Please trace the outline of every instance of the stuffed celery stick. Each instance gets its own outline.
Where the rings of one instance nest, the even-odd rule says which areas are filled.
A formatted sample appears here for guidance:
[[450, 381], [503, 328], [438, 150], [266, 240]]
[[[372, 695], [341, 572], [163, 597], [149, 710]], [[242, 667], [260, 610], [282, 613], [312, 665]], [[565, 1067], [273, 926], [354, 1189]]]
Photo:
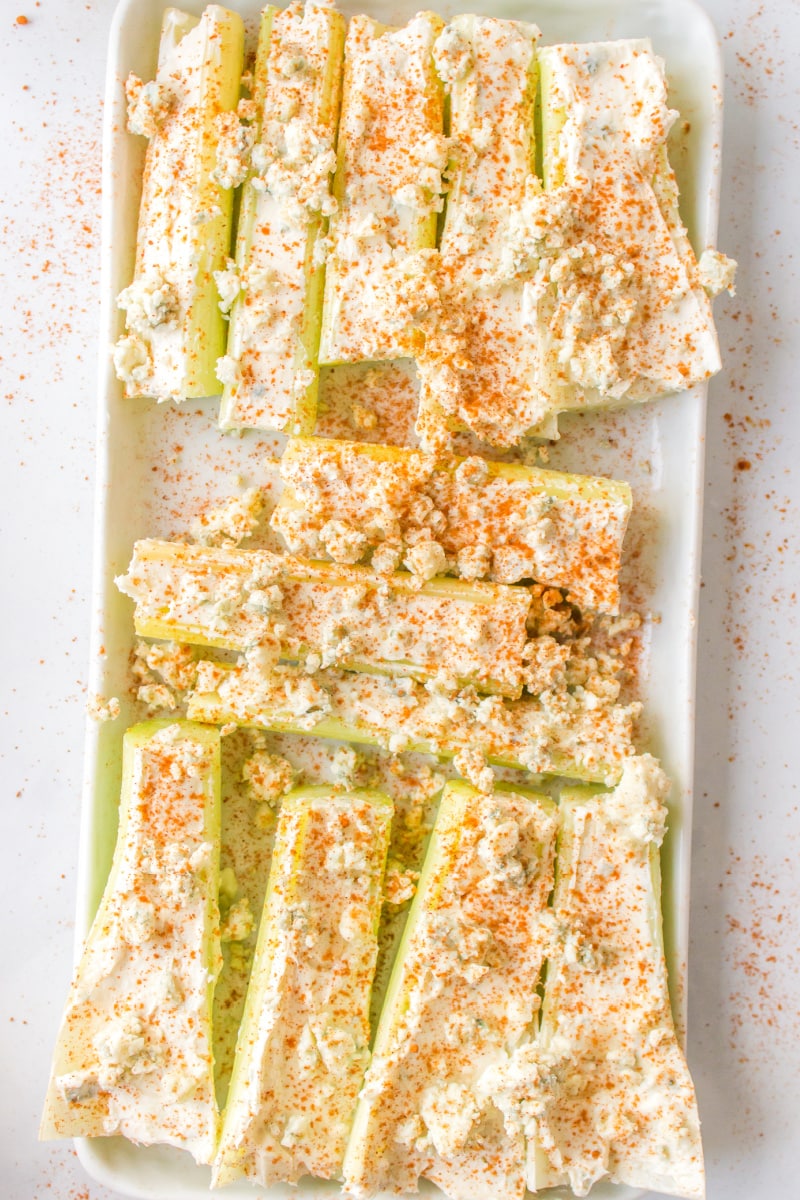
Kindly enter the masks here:
[[414, 899], [392, 974], [344, 1162], [344, 1185], [356, 1197], [388, 1191], [417, 1192], [420, 1176], [436, 1182], [452, 1200], [483, 1200], [488, 1194], [506, 1200], [521, 1200], [524, 1193], [525, 1147], [520, 1132], [507, 1133], [499, 1110], [479, 1092], [480, 1075], [493, 1063], [501, 1063], [528, 1034], [539, 1003], [536, 989], [547, 943], [546, 905], [552, 886], [556, 826], [555, 807], [547, 797], [506, 788], [485, 796], [462, 782], [446, 785]]
[[237, 667], [211, 662], [200, 662], [196, 688], [188, 698], [188, 712], [194, 719], [221, 724], [233, 724], [380, 746], [396, 753], [411, 749], [453, 759], [459, 772], [481, 787], [491, 787], [493, 775], [486, 762], [589, 781], [616, 782], [628, 755], [632, 754], [633, 725], [640, 706], [615, 704], [585, 693], [553, 690], [536, 699], [509, 701], [497, 696], [479, 697], [470, 688], [458, 694], [437, 694], [408, 678], [398, 679], [333, 670], [319, 671], [312, 680], [299, 668], [279, 667], [267, 672], [256, 662]]
[[377, 933], [392, 812], [391, 802], [379, 792], [342, 792], [323, 786], [295, 790], [284, 798], [280, 811], [266, 897], [214, 1173], [214, 1184], [224, 1184], [243, 1176], [262, 1183], [295, 1182], [304, 1174], [339, 1179], [345, 1147], [369, 1054], [369, 1003], [377, 952]]
[[199, 1163], [211, 1162], [218, 1137], [211, 1027], [213, 988], [219, 965], [220, 736], [218, 730], [184, 721], [152, 721], [130, 728], [124, 738], [123, 777], [118, 837], [109, 879], [75, 973], [57, 1041], [40, 1133], [41, 1138], [120, 1135], [142, 1144], [167, 1144], [188, 1150]]
[[344, 19], [330, 4], [296, 1], [283, 11], [268, 7], [262, 15], [255, 75], [254, 99], [258, 137], [252, 152], [252, 165], [244, 186], [237, 233], [235, 265], [217, 276], [223, 309], [231, 310], [227, 352], [217, 368], [224, 385], [219, 422], [224, 429], [246, 428], [309, 433], [315, 424], [318, 380], [317, 362], [324, 276], [324, 240], [328, 217], [334, 207], [329, 183], [336, 164], [335, 148], [344, 39]]
[[388, 28], [363, 15], [351, 18], [346, 41], [343, 91], [334, 192], [338, 207], [331, 220], [323, 306], [320, 361], [327, 364], [400, 358], [410, 353], [407, 337], [408, 300], [400, 302], [406, 288], [414, 292], [415, 253], [435, 247], [437, 215], [443, 205], [440, 194], [447, 153], [443, 130], [443, 92], [433, 65], [433, 44], [444, 23], [432, 13], [420, 12], [403, 29]]
[[629, 760], [617, 789], [609, 794], [577, 788], [562, 793], [557, 879], [553, 907], [557, 938], [549, 953], [541, 1026], [538, 1037], [483, 1081], [505, 1114], [507, 1123], [525, 1133], [528, 1145], [528, 1187], [533, 1191], [568, 1183], [577, 1195], [585, 1195], [598, 1179], [699, 1200], [704, 1194], [703, 1161], [694, 1088], [676, 1034], [671, 1013], [661, 927], [659, 848], [664, 831], [669, 784], [655, 760], [647, 756]]
[[630, 488], [626, 483], [470, 458], [439, 457], [397, 447], [297, 437], [289, 442], [279, 465], [285, 488], [270, 521], [292, 552], [314, 558], [328, 557], [353, 562], [372, 552], [372, 565], [379, 570], [396, 562], [430, 525], [439, 546], [462, 578], [514, 583], [528, 578], [566, 590], [578, 607], [615, 613], [619, 605], [618, 577], [623, 541], [632, 503]]
[[542, 105], [542, 153], [545, 190], [559, 204], [558, 196], [569, 195], [568, 217], [562, 223], [562, 245], [537, 276], [538, 319], [547, 326], [571, 407], [640, 401], [702, 381], [720, 369], [720, 356], [708, 292], [731, 284], [733, 265], [710, 251], [713, 263], [725, 262], [728, 269], [717, 283], [700, 268], [678, 212], [676, 181], [667, 156], [667, 134], [677, 114], [669, 109], [664, 67], [647, 39], [547, 47], [539, 52]]
[[365, 567], [315, 563], [259, 551], [214, 548], [174, 542], [139, 541], [127, 575], [116, 580], [119, 587], [136, 601], [135, 624], [137, 634], [238, 651], [260, 646], [268, 656], [326, 666], [334, 664], [352, 669], [416, 675], [427, 679], [445, 669], [459, 681], [513, 696], [519, 695], [527, 678], [528, 645], [526, 627], [531, 597], [525, 588], [442, 579], [420, 580], [405, 572], [382, 578]]
[[225, 122], [238, 102], [243, 61], [244, 29], [240, 16], [213, 4], [198, 18], [171, 8], [165, 11], [156, 80], [146, 84], [131, 74], [126, 84], [130, 129], [149, 138], [144, 170], [133, 282], [119, 295], [118, 304], [126, 313], [126, 333], [114, 347], [114, 365], [127, 395], [179, 400], [218, 393], [215, 365], [225, 346], [225, 324], [219, 308], [214, 272], [224, 266], [231, 239], [232, 191], [221, 184], [217, 155]]
[[541, 189], [535, 173], [534, 106], [538, 28], [531, 24], [469, 14], [453, 18], [435, 43], [435, 63], [449, 95], [450, 170], [451, 178], [439, 255], [440, 300], [425, 323], [425, 344], [417, 359], [421, 385], [417, 429], [423, 446], [435, 448], [441, 444], [443, 428], [467, 428], [493, 445], [513, 445], [556, 412], [558, 385], [549, 368], [537, 324], [531, 321], [525, 301], [525, 285], [514, 273], [511, 237], [521, 206]]

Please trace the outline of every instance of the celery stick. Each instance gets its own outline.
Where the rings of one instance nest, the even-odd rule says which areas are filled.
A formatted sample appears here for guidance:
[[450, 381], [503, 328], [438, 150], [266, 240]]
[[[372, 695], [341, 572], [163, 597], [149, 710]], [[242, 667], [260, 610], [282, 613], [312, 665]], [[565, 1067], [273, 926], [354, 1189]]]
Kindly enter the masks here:
[[[417, 356], [421, 384], [417, 430], [424, 448], [438, 448], [443, 428], [467, 428], [493, 445], [512, 445], [553, 416], [558, 388], [549, 373], [537, 325], [528, 323], [524, 283], [515, 276], [510, 246], [520, 209], [541, 190], [534, 168], [535, 149], [533, 112], [536, 87], [536, 45], [540, 33], [535, 25], [468, 14], [452, 19], [435, 45], [435, 62], [449, 92], [452, 180], [439, 252], [444, 306], [427, 335], [424, 350]], [[541, 428], [540, 436], [552, 436], [552, 429]]]
[[133, 283], [121, 293], [118, 303], [126, 312], [126, 332], [114, 349], [115, 368], [127, 395], [179, 400], [210, 395], [218, 391], [214, 367], [225, 346], [225, 325], [219, 306], [213, 271], [223, 268], [231, 240], [232, 190], [222, 188], [214, 177], [221, 116], [237, 106], [243, 60], [244, 29], [240, 16], [212, 4], [197, 18], [171, 8], [165, 11], [156, 81], [145, 86], [132, 75], [128, 83], [130, 129], [150, 136], [145, 163]]
[[332, 565], [263, 553], [150, 540], [137, 542], [127, 575], [117, 580], [118, 586], [136, 601], [135, 628], [140, 636], [162, 638], [226, 649], [245, 650], [260, 645], [276, 659], [306, 660], [313, 654], [318, 664], [431, 678], [444, 668], [459, 681], [513, 696], [520, 695], [525, 677], [526, 620], [531, 600], [526, 588], [440, 579], [422, 582], [408, 573], [396, 573], [384, 579], [365, 567]]
[[346, 40], [343, 92], [334, 191], [339, 210], [331, 218], [319, 361], [326, 364], [399, 358], [409, 355], [406, 322], [397, 309], [397, 287], [416, 252], [434, 248], [446, 147], [443, 135], [443, 92], [433, 66], [432, 48], [444, 22], [432, 13], [421, 12], [401, 29], [385, 27], [363, 15], [351, 19]]
[[402, 546], [406, 534], [428, 520], [428, 508], [437, 514], [436, 537], [451, 562], [466, 578], [483, 576], [505, 584], [527, 579], [566, 589], [578, 607], [616, 613], [619, 605], [618, 575], [624, 537], [632, 502], [627, 483], [481, 460], [439, 457], [397, 447], [297, 437], [288, 443], [279, 467], [285, 486], [270, 523], [284, 537], [290, 551], [314, 558], [328, 557], [329, 531], [352, 534], [364, 554], [387, 543]]
[[487, 796], [460, 782], [446, 785], [419, 882], [392, 973], [344, 1163], [344, 1188], [359, 1197], [387, 1190], [417, 1192], [420, 1175], [437, 1183], [452, 1200], [483, 1200], [487, 1195], [520, 1200], [524, 1192], [525, 1151], [522, 1136], [507, 1134], [498, 1110], [479, 1093], [480, 1076], [493, 1063], [502, 1061], [527, 1034], [539, 1004], [536, 988], [548, 938], [543, 917], [552, 885], [556, 824], [554, 804], [546, 797], [523, 790], [501, 789]]
[[720, 369], [719, 349], [708, 296], [677, 207], [677, 185], [667, 157], [667, 134], [676, 114], [668, 109], [664, 66], [646, 39], [613, 42], [552, 46], [539, 51], [542, 102], [543, 176], [546, 191], [554, 195], [562, 188], [569, 194], [569, 217], [563, 228], [562, 249], [552, 256], [551, 274], [542, 283], [538, 319], [548, 324], [565, 385], [565, 408], [638, 402], [703, 381]]
[[237, 293], [231, 309], [227, 354], [219, 370], [225, 378], [219, 424], [225, 429], [248, 428], [309, 433], [315, 424], [318, 377], [317, 355], [320, 329], [324, 273], [323, 246], [331, 204], [330, 173], [334, 171], [345, 19], [327, 4], [310, 1], [281, 11], [267, 7], [262, 15], [256, 70], [259, 143], [253, 151], [253, 164], [244, 187], [236, 241], [236, 267], [232, 283]]
[[551, 693], [539, 699], [509, 701], [497, 696], [435, 695], [413, 681], [332, 670], [318, 672], [313, 681], [295, 668], [281, 667], [270, 673], [259, 669], [201, 662], [197, 689], [188, 697], [188, 715], [210, 723], [233, 724], [374, 745], [396, 752], [415, 750], [455, 760], [460, 770], [483, 779], [482, 762], [590, 781], [616, 782], [632, 749], [632, 726], [641, 706], [613, 704], [582, 695]]
[[73, 979], [56, 1045], [40, 1134], [42, 1138], [121, 1135], [141, 1144], [167, 1144], [188, 1150], [199, 1163], [210, 1163], [217, 1143], [218, 1119], [214, 1082], [211, 1018], [214, 983], [220, 965], [218, 894], [220, 831], [219, 731], [185, 721], [149, 721], [125, 733], [119, 831], [110, 875]]
[[541, 1027], [537, 1038], [485, 1083], [511, 1125], [524, 1131], [528, 1144], [527, 1186], [533, 1191], [567, 1183], [581, 1196], [599, 1179], [700, 1200], [704, 1194], [702, 1149], [694, 1088], [676, 1037], [670, 1005], [661, 926], [659, 847], [664, 831], [669, 784], [654, 758], [630, 758], [615, 792], [576, 788], [562, 793], [560, 803], [562, 823], [553, 909], [557, 938], [548, 958]]
[[295, 1182], [307, 1172], [326, 1179], [338, 1178], [358, 1094], [369, 1058], [369, 1001], [377, 953], [377, 934], [392, 810], [391, 802], [379, 792], [361, 791], [345, 793], [324, 786], [298, 789], [284, 797], [280, 812], [265, 903], [214, 1172], [216, 1186], [244, 1176], [262, 1183]]

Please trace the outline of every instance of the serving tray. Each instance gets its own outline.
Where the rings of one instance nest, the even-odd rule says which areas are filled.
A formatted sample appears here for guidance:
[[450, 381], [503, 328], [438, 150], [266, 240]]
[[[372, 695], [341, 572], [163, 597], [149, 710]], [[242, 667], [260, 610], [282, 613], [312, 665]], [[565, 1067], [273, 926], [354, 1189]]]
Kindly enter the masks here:
[[[136, 538], [185, 535], [200, 510], [235, 493], [241, 483], [270, 487], [277, 476], [269, 461], [280, 452], [282, 439], [254, 433], [224, 437], [216, 426], [218, 400], [192, 401], [180, 406], [125, 399], [110, 362], [110, 346], [123, 329], [115, 298], [132, 276], [144, 140], [127, 133], [123, 82], [131, 70], [146, 80], [154, 76], [164, 0], [122, 0], [113, 18], [107, 67], [103, 154], [102, 277], [90, 693], [121, 698], [121, 718], [107, 725], [90, 722], [87, 730], [76, 931], [78, 953], [99, 901], [111, 859], [116, 828], [123, 730], [138, 717], [127, 691], [132, 629], [129, 601], [118, 592], [112, 579], [126, 568]], [[562, 440], [551, 450], [550, 467], [627, 479], [633, 487], [635, 508], [626, 545], [623, 585], [626, 603], [648, 613], [638, 669], [645, 709], [641, 740], [661, 758], [673, 781], [669, 831], [664, 849], [664, 919], [674, 1012], [680, 1032], [684, 1028], [693, 760], [696, 627], [702, 506], [706, 386], [633, 409], [576, 414], [561, 419]], [[681, 210], [697, 255], [715, 240], [719, 197], [722, 72], [716, 35], [705, 13], [691, 0], [500, 0], [440, 9], [445, 17], [464, 11], [534, 21], [541, 27], [543, 44], [648, 36], [666, 63], [671, 105], [681, 113], [672, 133], [671, 156], [681, 187]], [[91, 1177], [123, 1194], [155, 1200], [198, 1200], [209, 1195], [210, 1170], [196, 1166], [187, 1154], [165, 1147], [139, 1148], [120, 1138], [78, 1140], [78, 1155]], [[308, 1179], [296, 1189], [281, 1185], [268, 1191], [239, 1183], [221, 1193], [234, 1197], [339, 1195], [339, 1185]], [[415, 0], [372, 0], [369, 14], [388, 24], [405, 22], [419, 8]], [[626, 1199], [643, 1193], [603, 1183], [592, 1190], [592, 1197]], [[260, 5], [252, 0], [229, 0], [254, 29]], [[199, 13], [204, 4], [187, 0], [180, 7]], [[347, 15], [365, 8], [344, 4]], [[440, 1195], [437, 1188], [423, 1184], [425, 1193]], [[558, 1188], [547, 1195], [572, 1195]]]

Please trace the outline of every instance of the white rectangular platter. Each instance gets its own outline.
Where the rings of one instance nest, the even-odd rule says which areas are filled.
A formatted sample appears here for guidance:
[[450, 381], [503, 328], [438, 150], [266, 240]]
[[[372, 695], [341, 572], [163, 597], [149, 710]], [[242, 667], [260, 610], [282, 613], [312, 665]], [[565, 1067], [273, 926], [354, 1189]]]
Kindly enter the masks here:
[[[119, 594], [112, 580], [126, 567], [135, 538], [183, 535], [201, 509], [236, 492], [240, 483], [265, 486], [276, 477], [269, 461], [280, 449], [279, 440], [252, 433], [225, 438], [216, 427], [217, 400], [195, 401], [179, 406], [124, 400], [110, 362], [109, 348], [122, 329], [115, 296], [131, 280], [144, 143], [126, 131], [123, 82], [131, 70], [144, 79], [153, 78], [164, 0], [121, 0], [112, 25], [106, 89], [103, 174], [102, 297], [91, 693], [121, 697], [122, 716], [111, 724], [91, 724], [87, 734], [77, 926], [79, 945], [87, 932], [108, 872], [116, 826], [123, 730], [136, 718], [128, 694], [128, 658], [133, 636], [129, 601]], [[675, 1014], [680, 1028], [684, 1023], [693, 759], [695, 633], [698, 596], [706, 392], [700, 388], [637, 409], [574, 415], [562, 421], [562, 439], [551, 452], [550, 467], [626, 478], [634, 488], [635, 510], [627, 542], [624, 581], [628, 603], [649, 614], [640, 671], [646, 718], [641, 727], [642, 741], [661, 757], [674, 783], [664, 866], [665, 928]], [[445, 17], [468, 10], [537, 22], [544, 43], [649, 36], [666, 63], [671, 105], [681, 111], [671, 152], [681, 187], [681, 211], [698, 255], [716, 235], [721, 121], [721, 69], [716, 35], [704, 13], [690, 0], [482, 0], [440, 9]], [[166, 1148], [138, 1148], [119, 1138], [80, 1140], [77, 1151], [86, 1169], [98, 1181], [126, 1195], [164, 1200], [187, 1200], [208, 1195], [209, 1171], [196, 1166], [186, 1154]], [[413, 0], [373, 0], [365, 9], [384, 23], [403, 23], [418, 9]], [[274, 1188], [270, 1196], [339, 1194], [338, 1186], [309, 1180], [297, 1188]], [[623, 1199], [640, 1193], [602, 1184], [591, 1195]], [[252, 24], [260, 6], [255, 0], [229, 0]], [[265, 1193], [247, 1185], [234, 1185], [223, 1194], [244, 1197]], [[181, 7], [200, 13], [203, 2], [186, 0]], [[365, 10], [361, 5], [344, 4], [345, 13]]]

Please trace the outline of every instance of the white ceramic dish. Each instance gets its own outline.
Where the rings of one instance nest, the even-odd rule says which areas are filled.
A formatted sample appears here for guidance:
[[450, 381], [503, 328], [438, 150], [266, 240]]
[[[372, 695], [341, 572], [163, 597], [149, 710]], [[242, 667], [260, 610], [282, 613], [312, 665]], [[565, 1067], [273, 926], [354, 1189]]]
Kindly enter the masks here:
[[[154, 72], [164, 0], [122, 0], [112, 23], [107, 75], [103, 163], [102, 286], [91, 693], [124, 697], [132, 633], [128, 601], [117, 592], [112, 579], [126, 567], [134, 539], [184, 533], [200, 504], [232, 493], [237, 474], [254, 483], [263, 481], [265, 456], [279, 443], [253, 435], [224, 439], [216, 427], [217, 401], [192, 402], [180, 408], [123, 399], [106, 350], [121, 331], [115, 296], [129, 282], [133, 262], [143, 142], [126, 132], [123, 81], [131, 69], [147, 80]], [[693, 757], [695, 634], [699, 579], [706, 388], [697, 389], [635, 410], [568, 418], [551, 466], [628, 478], [634, 488], [637, 514], [630, 532], [636, 559], [627, 572], [636, 579], [635, 601], [657, 616], [648, 631], [643, 673], [649, 747], [661, 756], [673, 780], [670, 831], [665, 849], [665, 925], [675, 1013], [680, 1026], [684, 1022]], [[649, 36], [666, 62], [672, 105], [682, 113], [672, 157], [681, 185], [683, 215], [697, 252], [714, 242], [717, 222], [722, 82], [717, 40], [707, 16], [690, 0], [481, 0], [443, 9], [444, 16], [468, 9], [538, 22], [545, 43]], [[91, 723], [87, 734], [77, 924], [78, 948], [88, 929], [108, 871], [116, 826], [122, 733], [133, 713], [125, 700], [121, 718], [108, 726]], [[166, 1148], [138, 1148], [118, 1138], [78, 1141], [79, 1158], [94, 1179], [124, 1194], [156, 1200], [191, 1200], [208, 1195], [209, 1171], [196, 1166], [186, 1154]], [[416, 0], [373, 0], [368, 6], [345, 5], [345, 11], [367, 11], [389, 24], [404, 21], [417, 10]], [[270, 1196], [338, 1194], [338, 1186], [309, 1180], [297, 1189], [275, 1187]], [[602, 1184], [591, 1195], [624, 1200], [640, 1193]], [[253, 18], [260, 7], [257, 0], [230, 0], [229, 6]], [[245, 1197], [264, 1193], [247, 1185], [234, 1185], [222, 1194]], [[201, 12], [203, 0], [185, 0], [184, 9]]]

